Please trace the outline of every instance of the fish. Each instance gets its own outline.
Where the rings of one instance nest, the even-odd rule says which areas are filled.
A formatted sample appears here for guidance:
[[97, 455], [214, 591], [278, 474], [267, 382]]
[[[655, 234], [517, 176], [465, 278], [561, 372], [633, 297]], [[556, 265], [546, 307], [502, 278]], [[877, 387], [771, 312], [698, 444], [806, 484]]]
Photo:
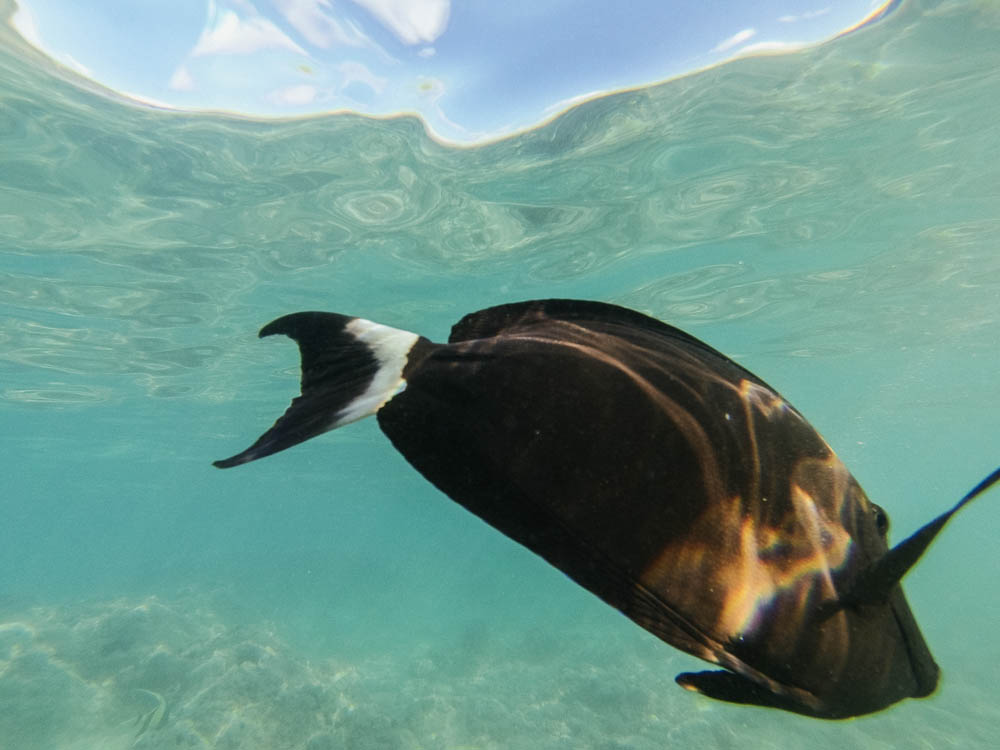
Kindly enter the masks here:
[[151, 698], [155, 703], [154, 707], [141, 713], [135, 720], [135, 725], [139, 729], [133, 740], [133, 747], [150, 730], [155, 730], [161, 728], [167, 720], [168, 713], [166, 701], [161, 694], [141, 688], [134, 688], [135, 692]]
[[260, 329], [260, 337], [282, 334], [297, 342], [301, 359], [301, 391], [281, 417], [250, 448], [213, 464], [224, 469], [262, 458], [372, 414], [393, 445], [417, 471], [449, 497], [665, 642], [719, 668], [677, 675], [679, 686], [723, 701], [774, 708], [829, 720], [874, 713], [905, 699], [933, 694], [940, 672], [899, 583], [953, 514], [1000, 480], [999, 467], [950, 509], [895, 546], [888, 547], [889, 516], [866, 493], [816, 429], [771, 386], [730, 358], [688, 333], [634, 310], [596, 301], [547, 299], [506, 304], [467, 314], [452, 329], [447, 344], [364, 319], [328, 312], [298, 312], [278, 318]]

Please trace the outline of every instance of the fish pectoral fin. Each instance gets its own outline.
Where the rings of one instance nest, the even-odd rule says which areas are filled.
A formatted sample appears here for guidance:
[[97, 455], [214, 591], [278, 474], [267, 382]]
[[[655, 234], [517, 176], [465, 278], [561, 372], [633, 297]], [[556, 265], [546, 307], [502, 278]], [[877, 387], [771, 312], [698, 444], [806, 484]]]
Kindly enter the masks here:
[[709, 697], [727, 702], [777, 708], [803, 713], [803, 707], [790, 699], [772, 692], [748, 678], [730, 671], [720, 670], [678, 674], [675, 680], [680, 686], [687, 690], [700, 693]]

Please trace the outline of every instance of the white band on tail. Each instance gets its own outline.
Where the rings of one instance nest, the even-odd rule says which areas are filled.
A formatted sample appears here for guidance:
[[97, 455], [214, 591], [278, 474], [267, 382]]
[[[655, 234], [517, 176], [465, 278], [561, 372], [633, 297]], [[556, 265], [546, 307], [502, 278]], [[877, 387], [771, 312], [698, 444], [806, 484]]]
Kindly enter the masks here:
[[364, 319], [358, 318], [349, 322], [344, 329], [355, 338], [368, 346], [378, 363], [378, 370], [365, 392], [351, 402], [338, 413], [332, 429], [373, 414], [406, 385], [402, 375], [409, 352], [420, 336], [416, 334], [386, 326]]

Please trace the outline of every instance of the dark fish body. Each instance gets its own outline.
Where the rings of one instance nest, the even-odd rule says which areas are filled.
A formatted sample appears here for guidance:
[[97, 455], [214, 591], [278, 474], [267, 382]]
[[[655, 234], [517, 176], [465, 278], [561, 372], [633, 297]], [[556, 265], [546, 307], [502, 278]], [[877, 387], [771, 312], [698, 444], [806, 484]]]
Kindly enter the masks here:
[[259, 458], [374, 412], [382, 429], [408, 461], [445, 494], [537, 554], [659, 638], [724, 670], [679, 675], [680, 685], [720, 699], [776, 707], [829, 719], [874, 712], [902, 699], [929, 695], [937, 684], [938, 670], [897, 583], [954, 510], [987, 486], [985, 482], [920, 538], [913, 537], [889, 555], [886, 520], [820, 435], [773, 388], [695, 337], [639, 313], [602, 303], [546, 300], [506, 305], [470, 314], [456, 325], [446, 345], [363, 320], [327, 313], [295, 313], [268, 324], [260, 334], [284, 333], [299, 342], [303, 367], [302, 393], [278, 422], [246, 451], [216, 465], [231, 466]]

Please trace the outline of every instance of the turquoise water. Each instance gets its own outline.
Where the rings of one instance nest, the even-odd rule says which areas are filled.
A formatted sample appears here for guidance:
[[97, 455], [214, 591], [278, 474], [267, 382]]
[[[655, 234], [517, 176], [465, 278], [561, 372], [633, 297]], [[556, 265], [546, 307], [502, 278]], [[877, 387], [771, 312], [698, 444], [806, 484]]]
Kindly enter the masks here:
[[[284, 122], [183, 114], [134, 106], [76, 82], [0, 30], [0, 441], [0, 748], [573, 748], [752, 747], [993, 748], [1000, 719], [1000, 580], [996, 546], [1000, 497], [987, 495], [958, 517], [907, 580], [907, 594], [944, 674], [938, 694], [870, 717], [835, 723], [716, 703], [676, 688], [672, 676], [702, 664], [664, 645], [435, 491], [393, 451], [373, 421], [359, 423], [254, 464], [222, 473], [209, 464], [246, 446], [282, 411], [298, 385], [297, 353], [291, 342], [256, 339], [259, 326], [288, 311], [327, 308], [442, 338], [462, 314], [493, 303], [549, 296], [593, 298], [631, 306], [684, 328], [733, 356], [777, 387], [813, 421], [891, 518], [897, 540], [946, 507], [1000, 462], [996, 375], [1000, 368], [1000, 12], [996, 3], [904, 2], [883, 21], [809, 51], [739, 61], [670, 82], [592, 101], [529, 133], [478, 148], [454, 149], [431, 141], [415, 119], [372, 120], [347, 114]], [[144, 689], [163, 697], [168, 713], [136, 736], [156, 701]]]

